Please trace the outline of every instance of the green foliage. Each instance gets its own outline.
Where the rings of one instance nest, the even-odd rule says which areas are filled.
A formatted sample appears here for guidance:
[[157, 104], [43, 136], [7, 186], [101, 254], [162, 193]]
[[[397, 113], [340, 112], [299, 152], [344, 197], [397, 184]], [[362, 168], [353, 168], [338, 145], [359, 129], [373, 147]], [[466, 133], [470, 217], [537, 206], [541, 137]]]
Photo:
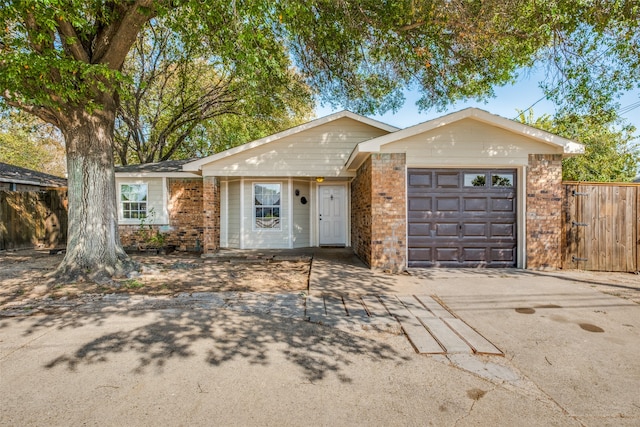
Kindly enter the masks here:
[[17, 111], [9, 110], [0, 115], [0, 162], [22, 167], [58, 176], [64, 177], [66, 170], [64, 146], [58, 131], [51, 126], [33, 117]]
[[150, 26], [140, 34], [122, 69], [132, 78], [123, 86], [115, 133], [115, 149], [120, 163], [146, 163], [210, 155], [224, 147], [229, 148], [301, 123], [309, 118], [313, 105], [311, 92], [298, 75], [291, 69], [279, 79], [268, 79], [257, 85], [251, 84], [220, 63], [202, 46], [186, 47], [163, 21], [153, 20]]
[[574, 114], [607, 116], [607, 120], [612, 121], [616, 120], [616, 111], [619, 106], [617, 99], [625, 92], [640, 88], [640, 2], [627, 0], [618, 0], [603, 2], [561, 0], [548, 3], [545, 20], [553, 38], [548, 48], [542, 51], [540, 57], [547, 65], [547, 77], [541, 84], [548, 97], [556, 103], [563, 114]]
[[157, 248], [163, 248], [166, 241], [166, 235], [162, 234], [159, 230], [154, 230], [153, 226], [156, 216], [155, 211], [152, 207], [148, 212], [148, 215], [140, 218], [138, 229], [136, 234], [140, 240], [146, 247]]
[[583, 116], [575, 114], [564, 114], [553, 118], [547, 115], [534, 119], [532, 112], [527, 116], [521, 114], [519, 118], [521, 122], [579, 142], [585, 145], [585, 154], [568, 158], [563, 161], [563, 179], [567, 181], [612, 182], [621, 182], [630, 181], [637, 175], [640, 164], [640, 152], [638, 148], [638, 137], [634, 135], [636, 128], [619, 120], [612, 121], [608, 116]]
[[139, 289], [145, 286], [144, 283], [141, 282], [135, 279], [129, 279], [127, 280], [122, 282], [123, 287], [126, 289], [135, 290], [135, 289]]
[[[492, 86], [512, 81], [514, 69], [531, 64], [534, 53], [549, 42], [550, 32], [539, 30], [538, 10], [527, 1], [514, 0], [482, 2], [417, 1], [383, 2], [376, 0], [342, 1], [324, 0], [312, 3], [301, 1], [243, 1], [230, 4], [226, 1], [144, 1], [145, 8], [134, 2], [27, 1], [3, 0], [0, 9], [0, 21], [6, 30], [0, 37], [3, 54], [0, 77], [0, 89], [10, 89], [10, 100], [15, 103], [45, 107], [56, 112], [68, 105], [101, 105], [103, 95], [121, 87], [131, 75], [120, 72], [124, 58], [142, 27], [155, 17], [162, 18], [175, 34], [183, 49], [206, 50], [213, 63], [241, 77], [243, 84], [254, 88], [290, 79], [290, 64], [293, 59], [297, 70], [322, 101], [367, 113], [397, 108], [403, 103], [402, 90], [412, 84], [424, 93], [419, 106], [444, 108], [449, 102], [471, 96], [484, 97], [491, 94]], [[116, 25], [121, 21], [127, 22], [124, 27]]]

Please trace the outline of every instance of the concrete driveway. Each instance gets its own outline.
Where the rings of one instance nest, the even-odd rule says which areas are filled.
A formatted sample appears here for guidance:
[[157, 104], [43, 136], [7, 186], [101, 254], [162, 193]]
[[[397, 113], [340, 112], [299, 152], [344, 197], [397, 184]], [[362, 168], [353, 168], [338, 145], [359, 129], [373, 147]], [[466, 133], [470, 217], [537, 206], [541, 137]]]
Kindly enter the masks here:
[[369, 272], [344, 254], [314, 258], [310, 282], [310, 295], [407, 294], [434, 294], [453, 312], [504, 351], [505, 357], [466, 355], [430, 356], [416, 354], [405, 336], [359, 328], [338, 328], [314, 324], [296, 317], [267, 314], [254, 310], [233, 310], [188, 299], [151, 310], [142, 308], [111, 310], [103, 304], [90, 309], [35, 316], [0, 317], [0, 425], [355, 425], [640, 425], [640, 306], [634, 302], [594, 290], [596, 283], [607, 284], [607, 275], [581, 277], [564, 273], [541, 274], [515, 270], [426, 270], [398, 276]]

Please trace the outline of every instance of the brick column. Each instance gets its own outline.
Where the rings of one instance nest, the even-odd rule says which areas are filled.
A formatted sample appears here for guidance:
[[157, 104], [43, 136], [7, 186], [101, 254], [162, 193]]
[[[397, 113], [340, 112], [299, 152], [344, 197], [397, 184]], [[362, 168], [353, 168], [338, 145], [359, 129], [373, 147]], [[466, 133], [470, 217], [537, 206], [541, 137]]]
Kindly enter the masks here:
[[169, 198], [168, 206], [169, 222], [172, 230], [168, 235], [167, 243], [176, 245], [177, 249], [181, 251], [196, 251], [199, 245], [202, 249], [203, 231], [203, 183], [202, 179], [181, 179], [175, 178], [168, 180]]
[[552, 269], [561, 268], [561, 244], [562, 226], [561, 222], [562, 202], [562, 155], [529, 155], [526, 184], [526, 236], [527, 268], [534, 269], [548, 268]]
[[398, 154], [371, 154], [372, 165], [371, 175], [372, 187], [371, 216], [371, 267], [379, 268], [393, 272], [403, 271], [406, 267], [406, 156], [403, 152]]
[[364, 263], [371, 266], [371, 201], [372, 195], [371, 178], [371, 158], [368, 158], [360, 167], [357, 172], [356, 178], [351, 182], [351, 245], [354, 251]]
[[220, 185], [217, 177], [203, 177], [203, 250], [204, 254], [216, 252], [220, 246]]
[[405, 154], [381, 154], [375, 153], [359, 169], [356, 177], [352, 183], [352, 246], [356, 254], [371, 267], [397, 272], [404, 270], [406, 266], [406, 159]]

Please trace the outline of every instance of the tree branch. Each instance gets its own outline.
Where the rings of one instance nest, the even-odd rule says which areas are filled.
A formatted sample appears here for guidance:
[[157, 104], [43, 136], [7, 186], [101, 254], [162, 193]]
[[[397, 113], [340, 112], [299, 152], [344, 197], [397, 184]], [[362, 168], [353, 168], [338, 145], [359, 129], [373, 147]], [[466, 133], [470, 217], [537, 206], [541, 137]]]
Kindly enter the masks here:
[[131, 47], [134, 43], [138, 34], [144, 25], [155, 15], [154, 4], [154, 0], [138, 0], [132, 5], [114, 12], [123, 14], [123, 16], [114, 19], [102, 33], [98, 34], [92, 62], [107, 65], [110, 69], [119, 70], [121, 67]]
[[19, 101], [13, 99], [13, 97], [9, 91], [6, 89], [2, 95], [4, 98], [6, 104], [12, 107], [17, 108], [38, 117], [44, 121], [53, 125], [60, 128], [61, 123], [57, 115], [51, 110], [47, 108], [43, 107], [27, 105]]
[[91, 62], [90, 61], [89, 55], [86, 51], [80, 41], [77, 33], [73, 26], [67, 21], [57, 16], [56, 21], [58, 25], [58, 32], [64, 45], [66, 51], [68, 51], [72, 55], [74, 59], [87, 63]]

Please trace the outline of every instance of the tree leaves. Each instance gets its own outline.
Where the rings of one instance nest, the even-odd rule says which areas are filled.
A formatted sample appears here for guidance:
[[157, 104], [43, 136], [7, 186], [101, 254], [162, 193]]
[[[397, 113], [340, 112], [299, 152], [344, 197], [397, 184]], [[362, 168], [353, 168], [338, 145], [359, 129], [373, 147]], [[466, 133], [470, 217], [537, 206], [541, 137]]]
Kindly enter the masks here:
[[552, 118], [547, 115], [534, 119], [532, 112], [528, 116], [520, 115], [519, 120], [524, 123], [585, 144], [585, 153], [577, 156], [568, 158], [563, 160], [563, 179], [569, 181], [610, 182], [621, 182], [630, 181], [636, 176], [640, 157], [638, 137], [634, 135], [636, 130], [633, 126], [606, 115], [581, 115], [574, 113], [562, 113]]

